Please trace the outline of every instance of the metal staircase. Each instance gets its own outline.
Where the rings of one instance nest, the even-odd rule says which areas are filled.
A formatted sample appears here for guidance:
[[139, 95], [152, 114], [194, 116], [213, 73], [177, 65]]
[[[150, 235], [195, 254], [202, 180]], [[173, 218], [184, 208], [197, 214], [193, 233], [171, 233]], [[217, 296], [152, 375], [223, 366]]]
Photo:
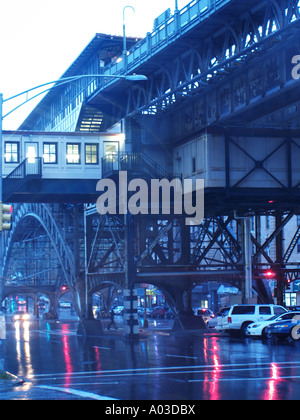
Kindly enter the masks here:
[[103, 114], [98, 108], [84, 104], [83, 104], [79, 115], [75, 131], [84, 132], [100, 132], [102, 127], [103, 119]]
[[25, 190], [27, 185], [28, 181], [36, 180], [40, 180], [42, 177], [42, 158], [34, 158], [26, 159], [18, 166], [5, 178], [5, 182], [3, 184], [3, 202], [9, 202], [14, 193]]
[[148, 156], [143, 153], [139, 152], [121, 152], [110, 154], [102, 158], [102, 176], [103, 178], [115, 175], [120, 171], [128, 171], [132, 175], [143, 177], [148, 177], [152, 179], [160, 179], [167, 178], [165, 179], [181, 178], [181, 175], [170, 173]]

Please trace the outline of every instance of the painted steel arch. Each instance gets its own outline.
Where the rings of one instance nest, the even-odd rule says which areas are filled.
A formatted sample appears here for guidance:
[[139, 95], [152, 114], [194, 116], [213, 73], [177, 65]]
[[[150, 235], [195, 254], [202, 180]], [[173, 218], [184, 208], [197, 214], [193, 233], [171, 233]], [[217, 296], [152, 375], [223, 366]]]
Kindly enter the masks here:
[[14, 236], [21, 221], [27, 217], [33, 217], [40, 223], [50, 240], [62, 269], [65, 280], [69, 287], [73, 289], [76, 281], [74, 257], [71, 251], [65, 241], [60, 228], [56, 222], [48, 205], [35, 203], [25, 203], [18, 206], [14, 206], [14, 213], [13, 217], [12, 228], [5, 239], [3, 258], [3, 275], [5, 276], [8, 268], [8, 264], [10, 257], [14, 241]]

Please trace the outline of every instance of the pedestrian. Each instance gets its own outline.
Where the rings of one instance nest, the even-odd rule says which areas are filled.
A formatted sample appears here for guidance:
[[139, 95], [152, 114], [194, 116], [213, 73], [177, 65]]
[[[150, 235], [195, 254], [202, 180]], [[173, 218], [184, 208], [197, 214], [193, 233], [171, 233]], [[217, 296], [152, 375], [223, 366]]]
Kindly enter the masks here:
[[111, 309], [110, 314], [110, 322], [107, 328], [109, 331], [111, 327], [114, 326], [115, 329], [117, 329], [114, 318], [114, 314], [115, 316], [113, 309]]

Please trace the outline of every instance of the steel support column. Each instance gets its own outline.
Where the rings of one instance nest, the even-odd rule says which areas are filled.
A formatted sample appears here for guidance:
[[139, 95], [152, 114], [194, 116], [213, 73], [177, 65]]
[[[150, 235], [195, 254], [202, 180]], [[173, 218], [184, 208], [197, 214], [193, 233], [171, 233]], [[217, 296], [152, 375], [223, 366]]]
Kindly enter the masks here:
[[276, 238], [276, 263], [278, 268], [276, 271], [276, 278], [277, 282], [276, 289], [276, 296], [277, 304], [282, 305], [284, 304], [284, 300], [285, 280], [283, 268], [284, 268], [283, 259], [283, 231], [280, 227], [282, 223], [282, 212], [276, 212], [275, 219], [276, 231], [278, 228], [279, 232]]
[[134, 238], [135, 234], [134, 225], [135, 221], [133, 216], [129, 212], [124, 216], [125, 228], [125, 278], [124, 301], [124, 318], [125, 324], [124, 329], [126, 338], [131, 341], [137, 340], [139, 337], [139, 327], [137, 309], [137, 290], [135, 289], [136, 273], [136, 269], [134, 257]]

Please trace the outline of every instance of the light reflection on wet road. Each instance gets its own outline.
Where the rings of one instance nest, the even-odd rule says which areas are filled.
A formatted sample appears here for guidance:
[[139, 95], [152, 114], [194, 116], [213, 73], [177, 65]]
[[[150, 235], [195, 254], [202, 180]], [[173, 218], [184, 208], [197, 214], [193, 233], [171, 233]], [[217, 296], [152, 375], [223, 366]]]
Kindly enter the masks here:
[[106, 333], [103, 337], [85, 338], [77, 335], [77, 322], [58, 322], [35, 321], [28, 323], [7, 323], [6, 358], [6, 369], [26, 380], [23, 385], [15, 388], [10, 394], [0, 393], [0, 399], [105, 399], [109, 398], [124, 400], [187, 400], [258, 399], [300, 399], [300, 343], [293, 342], [279, 343], [263, 342], [259, 340], [232, 338], [209, 332], [203, 334], [193, 333], [173, 333], [166, 330], [155, 332], [151, 329], [142, 334], [139, 343], [131, 344], [125, 341], [121, 332]]

